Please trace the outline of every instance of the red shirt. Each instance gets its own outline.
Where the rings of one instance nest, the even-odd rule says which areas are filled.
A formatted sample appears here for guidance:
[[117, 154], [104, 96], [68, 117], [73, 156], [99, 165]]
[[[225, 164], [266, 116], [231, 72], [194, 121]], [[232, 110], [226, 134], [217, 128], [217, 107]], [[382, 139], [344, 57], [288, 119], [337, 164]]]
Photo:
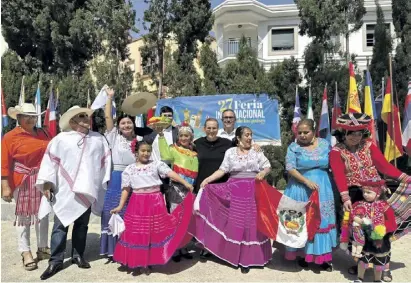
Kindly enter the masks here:
[[361, 186], [361, 181], [368, 181], [376, 178], [380, 178], [378, 172], [397, 179], [401, 176], [402, 172], [389, 163], [379, 149], [370, 141], [368, 140], [361, 143], [356, 153], [349, 152], [345, 145], [341, 143], [336, 145], [331, 151], [329, 156], [330, 164], [337, 187], [340, 192], [348, 192], [348, 187], [353, 186]]
[[29, 168], [39, 167], [50, 140], [49, 136], [42, 130], [38, 129], [36, 137], [19, 127], [16, 127], [5, 135], [2, 140], [1, 155], [1, 177], [8, 177], [8, 181], [11, 189], [13, 190], [20, 185], [24, 175], [17, 173], [13, 170], [15, 161], [19, 162]]

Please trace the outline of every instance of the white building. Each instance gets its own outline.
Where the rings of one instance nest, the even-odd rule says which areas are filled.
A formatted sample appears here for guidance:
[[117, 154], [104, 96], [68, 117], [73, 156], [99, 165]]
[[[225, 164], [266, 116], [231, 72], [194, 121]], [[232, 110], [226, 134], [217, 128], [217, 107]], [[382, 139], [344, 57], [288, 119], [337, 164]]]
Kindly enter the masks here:
[[[266, 5], [255, 0], [227, 0], [214, 8], [215, 23], [213, 29], [216, 37], [218, 62], [223, 65], [229, 60], [235, 58], [239, 48], [239, 40], [244, 35], [257, 52], [258, 59], [267, 70], [273, 65], [293, 56], [300, 61], [301, 71], [304, 63], [304, 50], [310, 41], [310, 37], [298, 35], [300, 20], [296, 4], [278, 5]], [[365, 7], [367, 12], [364, 17], [364, 24], [362, 28], [350, 36], [349, 43], [349, 52], [357, 55], [359, 69], [366, 69], [367, 57], [371, 60], [374, 41], [374, 29], [376, 22], [376, 9], [375, 0], [365, 0]], [[378, 0], [385, 14], [385, 20], [394, 39], [395, 34], [392, 22], [391, 0]], [[333, 39], [339, 41], [342, 52], [346, 49], [345, 37], [341, 35]]]

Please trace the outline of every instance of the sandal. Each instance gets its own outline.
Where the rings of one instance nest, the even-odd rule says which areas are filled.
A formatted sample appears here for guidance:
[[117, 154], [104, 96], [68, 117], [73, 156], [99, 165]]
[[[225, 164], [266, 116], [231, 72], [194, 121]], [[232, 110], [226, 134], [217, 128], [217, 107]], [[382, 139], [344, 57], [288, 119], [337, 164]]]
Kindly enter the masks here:
[[37, 260], [39, 261], [47, 259], [50, 259], [51, 253], [50, 248], [46, 247], [44, 248], [38, 248], [37, 255]]
[[[22, 258], [22, 262], [23, 266], [26, 271], [30, 271], [34, 270], [38, 268], [36, 261], [35, 261], [32, 257], [30, 262], [30, 258], [29, 260], [28, 258], [29, 262], [26, 262], [24, 257], [24, 253], [21, 253]], [[31, 256], [31, 253], [30, 254]]]
[[387, 282], [391, 282], [392, 280], [392, 275], [390, 270], [384, 270], [382, 273], [381, 279], [383, 280], [381, 281]]

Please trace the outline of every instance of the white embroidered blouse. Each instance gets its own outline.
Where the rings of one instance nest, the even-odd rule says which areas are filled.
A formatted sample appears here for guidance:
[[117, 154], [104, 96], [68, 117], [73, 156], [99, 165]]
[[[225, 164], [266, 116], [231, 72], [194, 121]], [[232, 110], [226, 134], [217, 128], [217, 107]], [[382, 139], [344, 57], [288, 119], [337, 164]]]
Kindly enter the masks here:
[[116, 127], [112, 127], [114, 128], [110, 131], [105, 133], [105, 135], [109, 143], [112, 153], [112, 159], [114, 165], [123, 165], [127, 166], [128, 165], [136, 162], [135, 156], [131, 150], [131, 141], [127, 140], [123, 135], [121, 135]]
[[129, 165], [125, 169], [122, 174], [121, 188], [131, 187], [135, 191], [140, 189], [143, 190], [148, 190], [153, 187], [160, 186], [162, 183], [160, 177], [164, 179], [171, 170], [168, 165], [161, 161], [150, 161], [149, 163], [144, 165], [140, 167], [137, 167], [136, 163]]
[[250, 149], [246, 155], [238, 155], [238, 147], [234, 147], [227, 150], [225, 154], [224, 159], [219, 169], [226, 173], [233, 172], [259, 172], [266, 168], [270, 168], [271, 166], [268, 160], [265, 156], [263, 152], [258, 152], [253, 149], [254, 148]]

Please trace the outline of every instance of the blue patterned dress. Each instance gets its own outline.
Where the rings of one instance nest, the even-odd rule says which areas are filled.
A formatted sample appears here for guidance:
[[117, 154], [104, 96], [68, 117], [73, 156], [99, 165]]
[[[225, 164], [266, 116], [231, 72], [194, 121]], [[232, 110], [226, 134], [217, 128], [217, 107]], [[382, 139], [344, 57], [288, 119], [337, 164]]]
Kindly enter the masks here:
[[[334, 204], [334, 196], [332, 186], [328, 175], [330, 144], [324, 139], [318, 138], [318, 146], [314, 149], [310, 150], [300, 146], [294, 142], [288, 147], [286, 158], [286, 169], [289, 170], [295, 169], [305, 177], [319, 186], [319, 195], [321, 218], [320, 228], [316, 234], [314, 240], [307, 242], [305, 248], [299, 249], [291, 248], [287, 247], [285, 257], [289, 260], [294, 260], [298, 257], [304, 257], [306, 262], [313, 262], [317, 264], [321, 264], [332, 261], [332, 251], [337, 245], [336, 220], [336, 216]], [[298, 201], [307, 201], [313, 191], [290, 176], [290, 178], [284, 193], [287, 196]]]

